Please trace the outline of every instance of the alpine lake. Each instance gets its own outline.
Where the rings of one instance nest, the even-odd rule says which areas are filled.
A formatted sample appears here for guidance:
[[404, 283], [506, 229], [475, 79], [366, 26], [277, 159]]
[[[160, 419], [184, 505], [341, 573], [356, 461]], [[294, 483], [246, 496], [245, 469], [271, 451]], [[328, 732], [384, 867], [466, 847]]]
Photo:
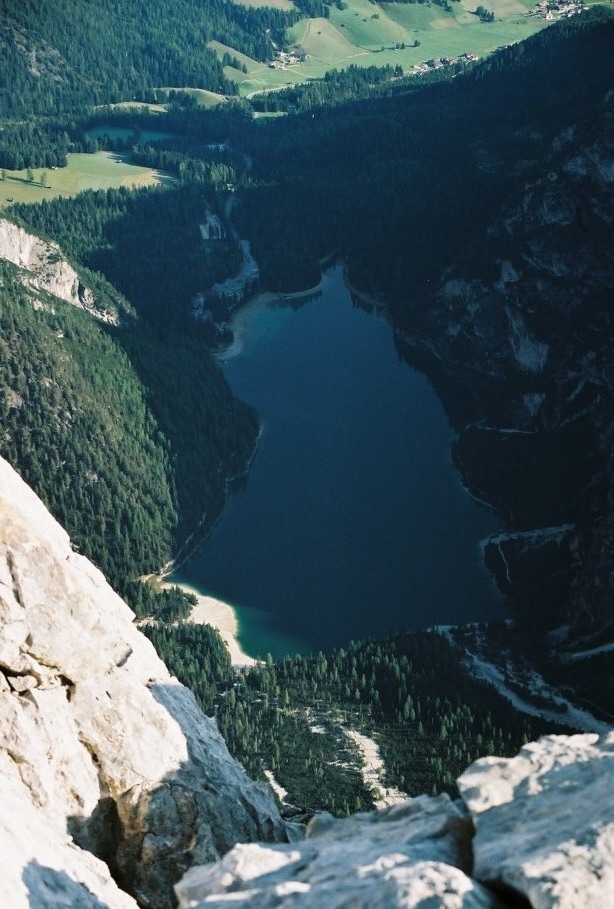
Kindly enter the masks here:
[[225, 510], [209, 538], [174, 577], [232, 605], [237, 613], [243, 650], [255, 656], [317, 651], [402, 630], [505, 618], [505, 605], [482, 561], [481, 541], [500, 528], [496, 513], [468, 496], [451, 461], [452, 432], [440, 401], [425, 376], [399, 359], [390, 325], [380, 314], [354, 302], [339, 266], [325, 272], [319, 291], [303, 297], [258, 297], [235, 313], [233, 344], [219, 355], [233, 393], [257, 408], [263, 427], [250, 472], [231, 488]]

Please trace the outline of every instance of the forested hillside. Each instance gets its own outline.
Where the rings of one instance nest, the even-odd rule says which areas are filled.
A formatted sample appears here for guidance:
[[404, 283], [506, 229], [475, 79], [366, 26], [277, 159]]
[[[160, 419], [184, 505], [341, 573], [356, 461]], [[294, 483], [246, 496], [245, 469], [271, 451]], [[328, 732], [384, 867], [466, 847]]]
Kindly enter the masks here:
[[298, 16], [270, 8], [250, 8], [215, 0], [157, 0], [147, 3], [142, 0], [124, 0], [120, 7], [112, 0], [102, 0], [94, 4], [68, 0], [16, 2], [12, 0], [0, 2], [0, 29], [2, 52], [0, 56], [0, 117], [21, 117], [31, 115], [60, 115], [84, 105], [141, 99], [161, 87], [197, 86], [232, 95], [235, 89], [224, 75], [221, 63], [206, 44], [215, 39], [263, 61], [272, 54], [272, 42], [283, 43], [283, 32]]
[[207, 255], [198, 226], [206, 205], [206, 190], [201, 182], [168, 190], [135, 192], [126, 190], [82, 194], [73, 199], [19, 208], [19, 220], [31, 230], [56, 239], [101, 296], [121, 290], [134, 306], [127, 305], [120, 328], [104, 327], [56, 300], [39, 305], [23, 287], [21, 273], [7, 264], [2, 281], [3, 361], [0, 375], [4, 394], [2, 454], [16, 465], [68, 530], [76, 544], [102, 568], [116, 588], [125, 593], [140, 614], [156, 611], [188, 612], [184, 597], [171, 605], [168, 592], [155, 605], [143, 587], [134, 583], [138, 576], [156, 571], [181, 549], [187, 538], [198, 538], [214, 523], [225, 501], [227, 480], [243, 472], [253, 451], [258, 430], [257, 414], [234, 398], [189, 314], [192, 296], [229, 272], [236, 255], [233, 244], [218, 243]]
[[214, 257], [208, 257], [202, 243], [199, 224], [212, 197], [206, 186], [193, 180], [184, 186], [135, 192], [125, 189], [81, 193], [75, 197], [26, 206], [15, 205], [11, 213], [29, 229], [40, 235], [53, 237], [70, 256], [89, 268], [102, 273], [135, 305], [138, 313], [152, 323], [169, 331], [187, 321], [193, 296], [210, 284], [220, 280], [237, 267], [238, 258], [234, 243], [221, 241], [216, 246]]
[[88, 315], [48, 297], [34, 307], [35, 295], [25, 291], [16, 268], [2, 264], [0, 312], [3, 455], [19, 466], [26, 481], [43, 494], [49, 507], [87, 553], [93, 555], [115, 585], [136, 572], [155, 570], [171, 551], [173, 530], [177, 523], [176, 499], [170, 467], [168, 446], [158, 432], [146, 402], [146, 389], [138, 380], [126, 356], [121, 354], [103, 328]]
[[[1, 328], [0, 384], [2, 388], [2, 455], [14, 464], [68, 530], [76, 545], [99, 565], [116, 588], [128, 595], [141, 614], [153, 607], [140, 586], [132, 583], [140, 575], [157, 571], [173, 556], [188, 535], [207, 530], [224, 504], [226, 479], [242, 471], [252, 451], [258, 427], [256, 414], [233, 398], [220, 372], [204, 351], [202, 342], [179, 330], [170, 331], [164, 339], [142, 320], [129, 328], [109, 329], [68, 305], [24, 288], [18, 268], [2, 265], [0, 318]], [[186, 613], [184, 600], [177, 607]]]
[[560, 725], [519, 714], [489, 686], [471, 679], [462, 663], [460, 652], [438, 633], [405, 634], [374, 642], [350, 642], [347, 648], [309, 656], [296, 655], [274, 663], [271, 659], [233, 677], [226, 656], [206, 646], [203, 628], [185, 627], [149, 627], [145, 629], [163, 659], [180, 680], [192, 688], [205, 712], [214, 712], [231, 751], [255, 778], [269, 771], [288, 792], [288, 802], [342, 815], [372, 807], [375, 796], [360, 774], [360, 759], [348, 733], [354, 730], [376, 737], [386, 768], [384, 784], [412, 795], [425, 791], [454, 791], [454, 776], [476, 757], [491, 754], [513, 754], [522, 743], [541, 734], [566, 730], [563, 713]]

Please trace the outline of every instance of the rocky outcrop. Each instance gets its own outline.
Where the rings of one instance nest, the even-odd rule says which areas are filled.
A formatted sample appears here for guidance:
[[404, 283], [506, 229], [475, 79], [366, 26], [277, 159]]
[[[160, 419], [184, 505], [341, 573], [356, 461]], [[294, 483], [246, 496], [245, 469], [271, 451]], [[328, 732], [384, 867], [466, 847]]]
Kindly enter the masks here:
[[25, 58], [29, 72], [36, 77], [42, 77], [57, 83], [65, 81], [69, 74], [71, 67], [67, 60], [61, 55], [59, 51], [39, 36], [30, 34], [27, 30], [20, 27], [9, 16], [7, 21], [0, 22], [0, 34], [3, 45], [11, 48], [19, 55]]
[[213, 720], [204, 717], [190, 692], [172, 678], [150, 644], [133, 625], [133, 615], [90, 562], [72, 550], [68, 536], [6, 462], [0, 462], [0, 856], [3, 902], [13, 908], [71, 906], [114, 909], [135, 906], [131, 893], [142, 906], [171, 906], [173, 884], [192, 863], [215, 860], [238, 841], [286, 839], [286, 831], [268, 788], [253, 783], [230, 756]]
[[[485, 548], [501, 589], [533, 622], [547, 628], [566, 624], [572, 638], [614, 632], [614, 575], [611, 570], [614, 535], [612, 500], [614, 485], [614, 324], [610, 303], [614, 288], [614, 145], [611, 127], [613, 97], [595, 98], [590, 115], [551, 138], [540, 138], [539, 164], [509, 199], [482, 239], [447, 271], [416, 332], [403, 340], [432, 378], [460, 433], [453, 456], [471, 493], [495, 506], [502, 513], [508, 532], [503, 549], [497, 539]], [[549, 530], [566, 525], [564, 543], [555, 550]]]
[[55, 243], [47, 241], [28, 233], [22, 228], [5, 219], [0, 218], [0, 257], [26, 271], [24, 284], [46, 292], [88, 312], [100, 320], [116, 325], [119, 321], [117, 313], [100, 306], [90, 289], [84, 286], [77, 273], [63, 256], [59, 246]]
[[458, 780], [460, 792], [477, 828], [473, 846], [475, 859], [474, 876], [486, 884], [511, 888], [527, 897], [533, 909], [574, 909], [581, 906], [608, 906], [614, 897], [614, 817], [612, 811], [612, 794], [614, 782], [614, 731], [599, 739], [596, 735], [552, 736], [524, 747], [518, 756], [511, 759], [485, 758], [475, 763]]
[[358, 815], [343, 822], [324, 815], [311, 822], [306, 841], [279, 849], [257, 845], [237, 846], [219, 863], [190, 870], [176, 889], [180, 905], [187, 907], [206, 899], [206, 906], [223, 906], [232, 892], [239, 905], [265, 907], [368, 907], [372, 909], [402, 906], [418, 906], [422, 902], [435, 907], [463, 906], [469, 909], [494, 909], [500, 905], [496, 897], [470, 878], [472, 823], [463, 806], [444, 795], [435, 798], [421, 797], [379, 812]]
[[614, 782], [614, 732], [599, 739], [596, 735], [552, 736], [524, 747], [517, 757], [510, 759], [485, 758], [475, 763], [458, 781], [463, 801], [451, 802], [446, 796], [417, 798], [384, 811], [340, 821], [315, 819], [304, 842], [286, 846], [238, 845], [218, 863], [190, 870], [176, 888], [181, 907], [196, 909], [227, 906], [292, 909], [402, 907], [406, 909], [501, 909], [506, 906], [542, 909], [576, 909], [587, 906], [609, 906], [614, 892], [614, 820], [611, 809], [611, 793]]

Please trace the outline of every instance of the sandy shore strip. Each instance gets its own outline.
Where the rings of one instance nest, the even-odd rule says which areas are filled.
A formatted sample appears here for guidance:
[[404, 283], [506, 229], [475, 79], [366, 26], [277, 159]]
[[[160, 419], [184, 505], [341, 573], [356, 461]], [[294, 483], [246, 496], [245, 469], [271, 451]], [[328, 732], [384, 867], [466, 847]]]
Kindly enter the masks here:
[[292, 301], [313, 296], [320, 292], [324, 283], [324, 276], [322, 276], [318, 284], [311, 288], [301, 291], [286, 293], [263, 290], [236, 306], [232, 313], [231, 324], [233, 339], [228, 345], [215, 351], [214, 356], [223, 363], [240, 355], [247, 339], [251, 335], [260, 315], [263, 310], [290, 305]]
[[218, 630], [227, 649], [233, 666], [242, 667], [255, 665], [258, 661], [244, 652], [238, 640], [238, 622], [234, 608], [230, 604], [211, 596], [202, 594], [189, 584], [165, 581], [162, 585], [169, 588], [177, 586], [183, 591], [196, 597], [197, 603], [193, 606], [190, 614], [189, 621], [195, 624], [208, 624]]

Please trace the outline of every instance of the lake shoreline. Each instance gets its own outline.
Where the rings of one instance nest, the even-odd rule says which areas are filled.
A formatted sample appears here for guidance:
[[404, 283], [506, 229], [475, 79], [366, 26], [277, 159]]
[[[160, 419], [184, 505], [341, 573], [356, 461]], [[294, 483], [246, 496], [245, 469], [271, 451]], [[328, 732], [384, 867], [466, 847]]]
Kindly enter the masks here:
[[191, 624], [209, 625], [218, 631], [229, 654], [232, 665], [236, 668], [242, 668], [255, 665], [258, 661], [243, 650], [239, 641], [239, 625], [236, 611], [232, 605], [208, 594], [204, 594], [194, 585], [179, 581], [172, 581], [165, 580], [161, 586], [168, 588], [176, 587], [186, 594], [196, 597], [197, 603], [191, 607], [190, 615], [187, 621]]
[[[500, 529], [491, 512], [467, 496], [449, 455], [453, 432], [439, 399], [425, 376], [398, 359], [393, 330], [374, 299], [352, 295], [342, 264], [327, 270], [316, 286], [291, 295], [263, 292], [237, 311], [232, 323], [237, 335], [231, 348], [219, 352], [232, 391], [257, 409], [267, 434], [245, 483], [206, 544], [178, 577], [239, 604], [241, 635], [248, 652], [284, 657], [288, 652], [312, 652], [355, 639], [438, 623], [485, 620], [500, 617], [500, 600], [481, 559], [480, 541]], [[299, 305], [311, 296], [314, 303]]]

